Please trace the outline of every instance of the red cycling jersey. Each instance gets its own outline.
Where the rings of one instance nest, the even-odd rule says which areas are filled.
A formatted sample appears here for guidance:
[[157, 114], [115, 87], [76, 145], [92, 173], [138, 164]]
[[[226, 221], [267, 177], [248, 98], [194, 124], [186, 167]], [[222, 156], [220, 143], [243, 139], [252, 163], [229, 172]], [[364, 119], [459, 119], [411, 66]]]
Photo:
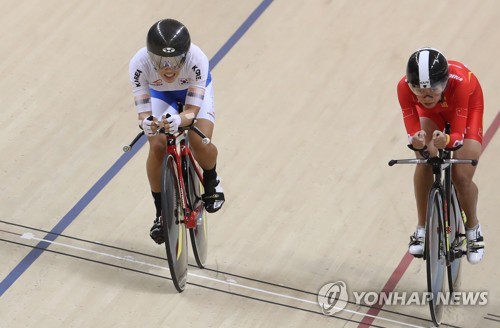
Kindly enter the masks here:
[[450, 135], [450, 139], [447, 145], [453, 147], [462, 144], [464, 139], [473, 139], [482, 143], [483, 135], [482, 125], [484, 106], [482, 89], [475, 75], [463, 64], [459, 62], [448, 60], [449, 72], [449, 77], [447, 85], [443, 93], [442, 100], [434, 107], [429, 109], [422, 106], [407, 84], [405, 75], [398, 83], [397, 90], [399, 102], [402, 110], [404, 122], [408, 134], [409, 140], [417, 132], [421, 130], [419, 117], [427, 117], [434, 121], [438, 126], [441, 131], [444, 130], [445, 122], [449, 122], [451, 127]]

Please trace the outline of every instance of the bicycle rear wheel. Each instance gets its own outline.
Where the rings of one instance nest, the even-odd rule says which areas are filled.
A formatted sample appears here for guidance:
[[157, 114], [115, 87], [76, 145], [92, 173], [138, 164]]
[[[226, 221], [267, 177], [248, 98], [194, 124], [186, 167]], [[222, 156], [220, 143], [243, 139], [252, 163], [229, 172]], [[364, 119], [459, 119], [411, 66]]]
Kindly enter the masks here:
[[194, 229], [189, 229], [190, 236], [194, 257], [199, 268], [204, 268], [204, 264], [206, 260], [208, 247], [207, 238], [207, 228], [208, 228], [206, 215], [201, 198], [202, 193], [202, 185], [196, 170], [195, 164], [187, 155], [185, 158], [185, 176], [184, 180], [186, 185], [186, 190], [188, 194], [188, 200], [191, 210], [199, 209], [200, 211], [196, 219], [197, 224]]
[[178, 292], [182, 292], [185, 288], [186, 284], [188, 264], [187, 238], [186, 229], [183, 220], [183, 211], [176, 165], [173, 156], [167, 155], [163, 158], [162, 169], [161, 191], [162, 201], [162, 217], [166, 251], [169, 268], [174, 285]]
[[425, 250], [425, 255], [427, 275], [427, 288], [430, 295], [429, 300], [429, 306], [432, 319], [435, 325], [439, 325], [441, 321], [444, 306], [441, 297], [444, 297], [446, 265], [443, 222], [443, 201], [439, 189], [433, 188], [429, 195], [427, 209], [426, 229]]
[[453, 260], [448, 268], [448, 278], [449, 292], [451, 293], [457, 290], [460, 286], [461, 260], [461, 256], [466, 252], [466, 239], [464, 221], [462, 217], [462, 212], [456, 193], [455, 187], [452, 185], [450, 212], [450, 233], [449, 237], [450, 245], [450, 251], [454, 253], [455, 255]]

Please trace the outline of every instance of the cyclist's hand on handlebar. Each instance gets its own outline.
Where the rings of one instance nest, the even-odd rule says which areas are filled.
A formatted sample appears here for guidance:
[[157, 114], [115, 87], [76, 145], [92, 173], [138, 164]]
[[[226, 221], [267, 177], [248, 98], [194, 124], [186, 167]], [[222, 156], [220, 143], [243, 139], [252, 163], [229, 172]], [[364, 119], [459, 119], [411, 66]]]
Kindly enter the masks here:
[[171, 134], [178, 132], [179, 127], [181, 123], [181, 117], [178, 115], [173, 115], [166, 117], [162, 117], [162, 120], [165, 125], [165, 129]]
[[423, 130], [421, 130], [413, 135], [411, 139], [411, 145], [416, 149], [423, 149], [426, 144], [425, 140], [426, 138], [426, 132]]
[[448, 139], [446, 134], [441, 131], [437, 130], [436, 129], [433, 133], [432, 139], [435, 147], [439, 149], [443, 149], [446, 147]]
[[146, 135], [152, 137], [150, 136], [155, 136], [158, 132], [158, 123], [156, 118], [152, 116], [151, 116], [144, 118], [144, 119], [141, 126]]

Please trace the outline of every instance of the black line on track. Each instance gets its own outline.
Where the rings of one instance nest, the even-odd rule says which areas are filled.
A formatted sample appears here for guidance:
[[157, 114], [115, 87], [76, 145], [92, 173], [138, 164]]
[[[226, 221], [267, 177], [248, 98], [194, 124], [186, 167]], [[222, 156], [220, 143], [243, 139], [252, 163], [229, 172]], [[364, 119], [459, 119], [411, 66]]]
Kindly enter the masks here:
[[489, 313], [488, 312], [486, 316], [484, 316], [484, 319], [492, 321], [499, 322], [500, 324], [500, 315], [493, 314]]
[[[278, 302], [266, 300], [261, 298], [245, 295], [217, 288], [202, 285], [195, 283], [187, 282], [187, 284], [201, 288], [215, 291], [231, 295], [279, 306], [292, 309], [310, 313], [327, 317], [329, 317], [349, 322], [360, 324], [362, 322], [335, 316], [325, 316], [322, 312], [310, 310], [295, 306], [293, 306]], [[44, 251], [85, 261], [125, 270], [167, 280], [172, 280], [171, 278], [143, 271], [109, 263], [67, 253], [39, 247], [0, 238], [0, 240], [5, 242], [35, 249], [45, 250]], [[384, 328], [383, 326], [371, 325], [371, 327]]]
[[[0, 220], [1, 223], [44, 233], [79, 241], [112, 249], [118, 250], [151, 258], [167, 261], [167, 258], [124, 248], [89, 240], [71, 236], [69, 235], [54, 233], [50, 231], [7, 221]], [[271, 286], [315, 296], [318, 294], [316, 293], [307, 291], [292, 287], [257, 279], [241, 275], [209, 268], [204, 266], [203, 270], [239, 278]], [[381, 308], [380, 311], [404, 317], [428, 322], [432, 322], [432, 320], [387, 309]], [[348, 304], [369, 308], [371, 308], [371, 306], [356, 303], [351, 301], [347, 301]], [[449, 325], [444, 323], [440, 325], [453, 328], [462, 328], [459, 326]], [[199, 268], [196, 264], [187, 264], [191, 267]], [[21, 244], [14, 242], [14, 243], [31, 247], [30, 245]], [[20, 234], [13, 233], [13, 234], [20, 235]]]

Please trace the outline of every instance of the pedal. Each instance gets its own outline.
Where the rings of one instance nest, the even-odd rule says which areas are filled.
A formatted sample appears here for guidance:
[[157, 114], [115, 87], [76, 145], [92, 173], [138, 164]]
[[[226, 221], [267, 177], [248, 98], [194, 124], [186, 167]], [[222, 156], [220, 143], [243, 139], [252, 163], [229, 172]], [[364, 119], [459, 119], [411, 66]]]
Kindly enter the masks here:
[[451, 252], [451, 261], [458, 259], [465, 255], [466, 255], [466, 251], [459, 249], [452, 249]]

